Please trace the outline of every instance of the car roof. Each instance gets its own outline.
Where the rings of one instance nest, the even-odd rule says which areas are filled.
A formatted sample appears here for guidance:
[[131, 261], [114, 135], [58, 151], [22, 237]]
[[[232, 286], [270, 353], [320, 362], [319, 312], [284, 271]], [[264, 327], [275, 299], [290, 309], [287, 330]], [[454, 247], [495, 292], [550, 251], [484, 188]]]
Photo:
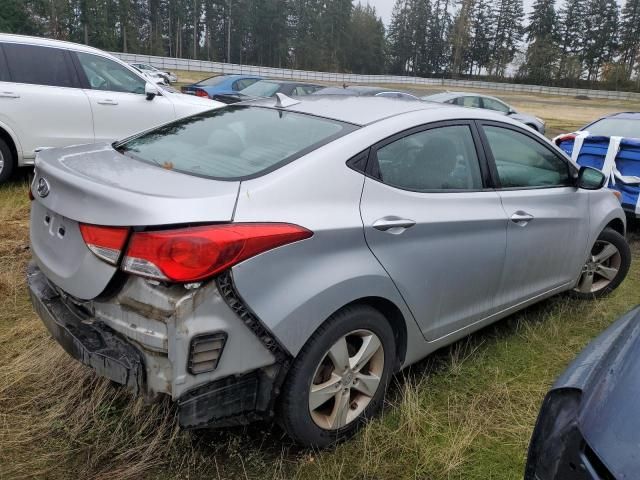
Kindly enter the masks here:
[[307, 82], [293, 81], [289, 80], [267, 79], [262, 79], [255, 83], [263, 82], [266, 83], [272, 83], [280, 85], [300, 85], [317, 86], [321, 87], [324, 85], [315, 84]]
[[617, 112], [602, 118], [608, 118], [627, 119], [640, 120], [640, 112]]
[[[390, 117], [420, 110], [454, 109], [461, 112], [460, 118], [469, 117], [468, 110], [461, 107], [434, 103], [411, 101], [393, 98], [368, 96], [324, 95], [309, 95], [301, 97], [296, 97], [297, 103], [285, 108], [284, 110], [314, 115], [363, 126]], [[253, 101], [245, 105], [252, 105], [274, 107], [276, 100], [272, 97], [265, 99]]]
[[398, 93], [409, 93], [397, 89], [393, 89], [371, 86], [353, 85], [355, 86], [335, 87], [328, 87], [314, 93], [317, 95], [354, 95], [360, 96], [375, 95], [379, 93], [389, 92]]
[[13, 34], [8, 34], [0, 33], [0, 41], [3, 42], [17, 43], [29, 45], [34, 45], [48, 47], [54, 47], [89, 53], [95, 53], [112, 56], [103, 50], [76, 43], [66, 41], [47, 39], [45, 38]]

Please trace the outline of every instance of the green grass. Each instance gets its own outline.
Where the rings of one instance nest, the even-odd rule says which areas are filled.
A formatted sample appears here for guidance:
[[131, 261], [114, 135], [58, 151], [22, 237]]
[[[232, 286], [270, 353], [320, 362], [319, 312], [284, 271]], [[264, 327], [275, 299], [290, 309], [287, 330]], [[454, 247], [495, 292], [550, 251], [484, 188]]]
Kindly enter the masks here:
[[322, 452], [297, 449], [277, 428], [264, 425], [205, 432], [187, 432], [177, 429], [174, 408], [167, 402], [148, 406], [71, 360], [49, 336], [29, 305], [23, 274], [28, 257], [28, 205], [26, 179], [0, 187], [0, 415], [0, 478], [155, 478], [346, 479], [521, 479], [527, 446], [541, 400], [556, 377], [589, 341], [638, 301], [640, 286], [640, 240], [637, 225], [631, 235], [634, 263], [626, 281], [609, 298], [585, 302], [559, 296], [522, 311], [436, 353], [396, 377], [382, 415], [351, 441]]

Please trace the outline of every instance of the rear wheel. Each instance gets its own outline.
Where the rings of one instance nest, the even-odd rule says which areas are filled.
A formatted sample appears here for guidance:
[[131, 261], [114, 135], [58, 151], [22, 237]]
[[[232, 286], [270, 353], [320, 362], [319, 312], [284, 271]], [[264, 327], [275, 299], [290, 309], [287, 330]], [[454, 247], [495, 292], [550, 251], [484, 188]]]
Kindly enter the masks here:
[[11, 150], [7, 144], [3, 139], [0, 139], [0, 184], [6, 182], [10, 178], [14, 171], [16, 166], [16, 160]]
[[284, 429], [297, 443], [307, 446], [324, 447], [351, 436], [372, 416], [380, 410], [395, 361], [395, 348], [393, 331], [384, 316], [377, 310], [368, 306], [360, 305], [345, 308], [332, 316], [311, 338], [303, 348], [291, 368], [283, 392], [279, 409], [279, 420]]
[[589, 299], [605, 295], [617, 288], [627, 275], [631, 261], [631, 255], [629, 246], [624, 237], [613, 229], [607, 228], [600, 234], [594, 245], [587, 260], [584, 265], [577, 283], [572, 293], [576, 297]]

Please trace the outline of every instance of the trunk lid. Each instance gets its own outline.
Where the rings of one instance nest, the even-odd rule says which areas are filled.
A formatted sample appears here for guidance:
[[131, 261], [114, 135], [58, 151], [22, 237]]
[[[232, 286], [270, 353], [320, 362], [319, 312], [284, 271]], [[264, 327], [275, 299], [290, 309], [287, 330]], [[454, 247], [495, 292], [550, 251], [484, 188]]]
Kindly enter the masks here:
[[224, 222], [231, 222], [240, 184], [240, 181], [219, 181], [180, 173], [122, 155], [106, 143], [42, 151], [38, 154], [32, 192], [35, 199], [31, 206], [30, 237], [33, 258], [46, 276], [58, 287], [75, 297], [82, 299], [92, 299], [104, 290], [118, 268], [101, 260], [88, 249], [80, 232], [79, 223], [109, 226], [146, 227], [182, 224]]

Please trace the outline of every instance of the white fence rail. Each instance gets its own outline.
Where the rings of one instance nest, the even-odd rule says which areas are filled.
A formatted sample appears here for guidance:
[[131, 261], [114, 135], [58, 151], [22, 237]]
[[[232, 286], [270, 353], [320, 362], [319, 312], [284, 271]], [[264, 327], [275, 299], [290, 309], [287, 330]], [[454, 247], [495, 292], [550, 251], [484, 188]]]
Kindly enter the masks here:
[[394, 84], [440, 86], [450, 88], [472, 88], [489, 89], [510, 92], [538, 93], [547, 95], [580, 96], [586, 96], [592, 98], [598, 98], [640, 101], [640, 93], [617, 91], [582, 89], [554, 87], [495, 82], [443, 79], [389, 75], [367, 75], [310, 71], [234, 64], [175, 58], [111, 52], [113, 55], [126, 62], [132, 63], [136, 62], [149, 64], [163, 70], [180, 70], [217, 73], [257, 75], [267, 77], [312, 81], [357, 84]]

